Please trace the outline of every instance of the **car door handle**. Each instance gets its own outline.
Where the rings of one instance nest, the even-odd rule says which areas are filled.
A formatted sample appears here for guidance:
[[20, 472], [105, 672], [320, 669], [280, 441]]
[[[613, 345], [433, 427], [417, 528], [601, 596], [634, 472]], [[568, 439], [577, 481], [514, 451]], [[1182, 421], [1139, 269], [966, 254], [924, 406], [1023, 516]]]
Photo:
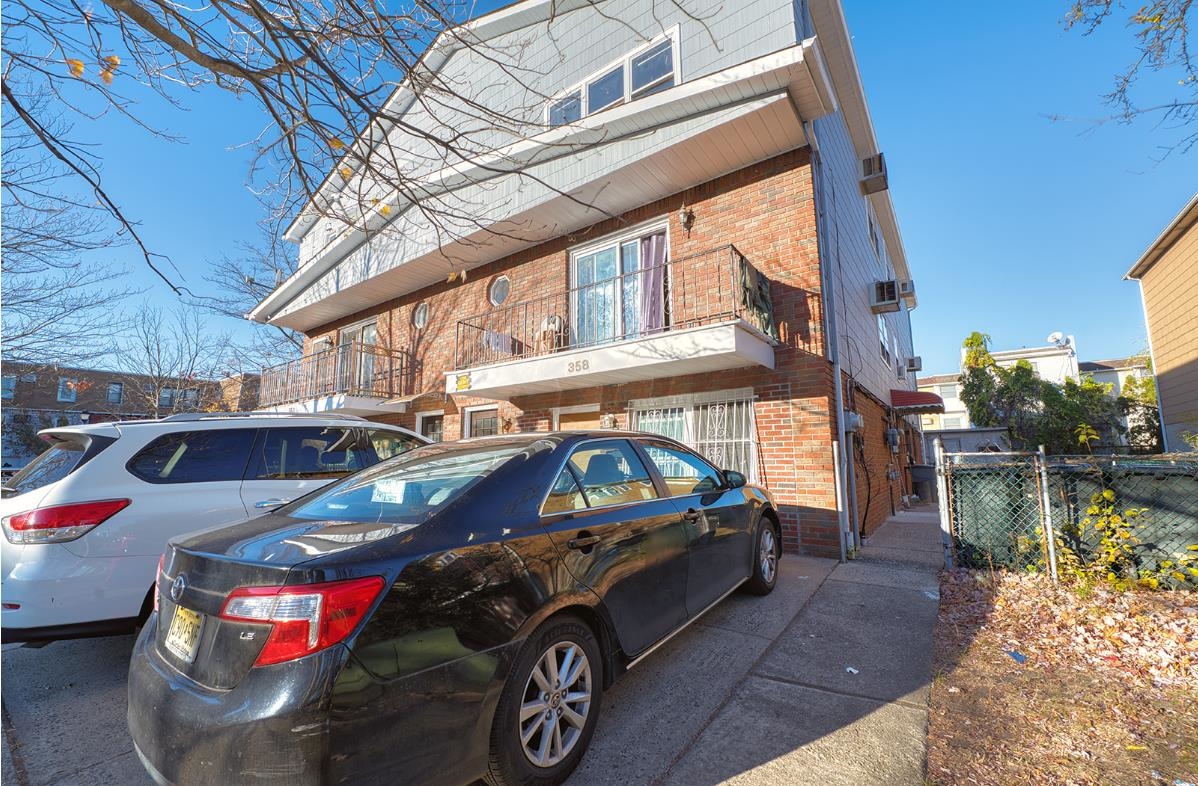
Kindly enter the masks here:
[[699, 521], [702, 516], [701, 512], [692, 508], [681, 515], [683, 519], [688, 522], [695, 523]]
[[275, 498], [260, 501], [254, 504], [254, 509], [266, 509], [281, 506], [291, 501], [289, 499]]
[[597, 535], [588, 535], [572, 539], [567, 542], [567, 548], [577, 550], [590, 548], [600, 541], [601, 537]]

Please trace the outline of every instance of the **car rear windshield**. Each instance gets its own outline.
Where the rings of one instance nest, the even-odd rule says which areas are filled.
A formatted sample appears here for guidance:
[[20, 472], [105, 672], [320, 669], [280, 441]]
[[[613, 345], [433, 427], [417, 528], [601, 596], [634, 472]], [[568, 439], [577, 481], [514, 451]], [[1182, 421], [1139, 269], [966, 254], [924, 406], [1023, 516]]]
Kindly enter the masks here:
[[524, 445], [503, 444], [491, 446], [480, 445], [467, 450], [448, 446], [422, 448], [399, 457], [375, 469], [367, 470], [350, 477], [311, 498], [299, 501], [295, 508], [282, 510], [288, 515], [304, 519], [361, 522], [407, 522], [421, 520], [455, 499], [515, 455], [525, 449]]
[[57, 443], [42, 453], [19, 472], [4, 486], [4, 497], [16, 496], [35, 490], [65, 478], [81, 464], [91, 441], [72, 442]]

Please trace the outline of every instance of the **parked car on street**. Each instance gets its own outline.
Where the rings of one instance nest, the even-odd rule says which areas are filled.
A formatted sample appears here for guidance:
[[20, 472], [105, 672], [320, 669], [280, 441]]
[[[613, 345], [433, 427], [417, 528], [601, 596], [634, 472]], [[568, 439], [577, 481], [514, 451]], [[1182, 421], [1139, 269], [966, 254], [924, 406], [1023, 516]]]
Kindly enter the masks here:
[[129, 726], [140, 759], [158, 783], [357, 784], [466, 784], [483, 777], [493, 784], [558, 784], [568, 776], [585, 752], [598, 720], [602, 692], [614, 679], [738, 587], [763, 595], [776, 585], [780, 526], [771, 496], [736, 472], [720, 470], [679, 443], [661, 437], [623, 432], [562, 432], [495, 436], [424, 446], [248, 522], [171, 540], [158, 576], [157, 608], [136, 641], [129, 674]]
[[424, 438], [402, 428], [339, 416], [295, 416], [264, 413], [179, 414], [159, 420], [118, 422], [53, 428], [39, 432], [51, 446], [4, 485], [0, 508], [3, 609], [1, 613], [3, 642], [38, 641], [132, 632], [151, 613], [155, 568], [169, 537], [258, 515], [338, 479], [427, 442]]

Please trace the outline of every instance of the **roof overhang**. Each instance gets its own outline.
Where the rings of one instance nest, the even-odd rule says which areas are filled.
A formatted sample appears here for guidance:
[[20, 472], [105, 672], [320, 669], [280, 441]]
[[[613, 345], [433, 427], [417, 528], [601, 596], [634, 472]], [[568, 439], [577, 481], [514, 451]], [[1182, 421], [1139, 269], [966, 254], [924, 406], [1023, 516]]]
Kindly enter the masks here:
[[1181, 237], [1198, 222], [1198, 193], [1196, 193], [1187, 204], [1144, 252], [1124, 277], [1124, 280], [1133, 280], [1141, 278], [1144, 273]]
[[[411, 69], [423, 75], [436, 74], [454, 54], [463, 49], [480, 45], [489, 40], [591, 5], [595, 0], [523, 0], [495, 10], [457, 26], [441, 31]], [[378, 144], [391, 130], [380, 117], [402, 116], [420, 96], [420, 85], [426, 80], [407, 77], [389, 96], [381, 111], [368, 125], [354, 144]], [[354, 153], [347, 151], [341, 162], [331, 168], [317, 188], [314, 197], [286, 228], [282, 236], [289, 241], [298, 243], [319, 218], [319, 212], [313, 210], [313, 203], [336, 195], [345, 185], [333, 176]]]
[[891, 407], [894, 411], [902, 415], [944, 413], [944, 404], [942, 398], [938, 395], [924, 391], [915, 391], [900, 389], [892, 389], [890, 393]]
[[[746, 141], [731, 154], [705, 157], [704, 167], [682, 183], [657, 177], [650, 164], [678, 152], [672, 148], [653, 149], [617, 172], [609, 171], [552, 196], [560, 203], [549, 234], [511, 231], [528, 220], [515, 213], [495, 219], [492, 227], [505, 226], [503, 233], [480, 229], [460, 238], [391, 260], [386, 286], [370, 286], [369, 303], [361, 291], [351, 298], [349, 290], [366, 283], [365, 279], [319, 293], [324, 308], [294, 302], [358, 248], [412, 210], [397, 193], [379, 202], [362, 227], [346, 230], [252, 310], [248, 318], [298, 330], [310, 329], [342, 316], [444, 279], [447, 258], [453, 258], [463, 270], [481, 265], [657, 199], [806, 144], [802, 123], [836, 110], [834, 95], [816, 38], [736, 66], [518, 142], [507, 148], [425, 176], [414, 189], [432, 198], [445, 197], [487, 181], [496, 181], [571, 156], [585, 155], [604, 145], [631, 143], [647, 135], [720, 112], [731, 113], [726, 125], [705, 132]], [[633, 180], [640, 169], [642, 187], [622, 193], [610, 187], [618, 174]], [[525, 205], [528, 214], [546, 214], [545, 203]], [[675, 140], [674, 148], [695, 142], [693, 137]], [[376, 268], [370, 279], [375, 284], [384, 283]], [[409, 276], [389, 275], [405, 268]], [[605, 199], [599, 211], [592, 200]], [[665, 194], [652, 191], [668, 186]]]

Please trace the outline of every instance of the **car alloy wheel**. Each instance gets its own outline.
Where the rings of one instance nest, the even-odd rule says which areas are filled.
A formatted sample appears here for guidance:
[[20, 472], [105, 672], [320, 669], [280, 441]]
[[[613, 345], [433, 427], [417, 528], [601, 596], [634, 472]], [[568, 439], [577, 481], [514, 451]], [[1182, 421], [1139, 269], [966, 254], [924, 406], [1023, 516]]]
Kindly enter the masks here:
[[765, 582], [773, 584], [775, 578], [777, 565], [776, 543], [772, 526], [763, 527], [759, 541], [759, 555], [761, 575]]
[[491, 751], [486, 780], [493, 786], [555, 786], [563, 782], [577, 766], [589, 745], [600, 713], [604, 667], [599, 640], [590, 626], [574, 616], [560, 615], [549, 619], [529, 636], [512, 666], [497, 707], [491, 735]]
[[552, 644], [536, 662], [526, 683], [519, 715], [519, 734], [525, 756], [534, 766], [545, 768], [556, 766], [572, 751], [582, 737], [590, 710], [593, 684], [591, 666], [580, 645], [569, 640]]
[[780, 557], [780, 544], [777, 524], [770, 518], [763, 516], [759, 519], [755, 532], [756, 546], [753, 553], [752, 574], [744, 586], [747, 592], [758, 595], [766, 595], [772, 591], [778, 578], [778, 561]]

